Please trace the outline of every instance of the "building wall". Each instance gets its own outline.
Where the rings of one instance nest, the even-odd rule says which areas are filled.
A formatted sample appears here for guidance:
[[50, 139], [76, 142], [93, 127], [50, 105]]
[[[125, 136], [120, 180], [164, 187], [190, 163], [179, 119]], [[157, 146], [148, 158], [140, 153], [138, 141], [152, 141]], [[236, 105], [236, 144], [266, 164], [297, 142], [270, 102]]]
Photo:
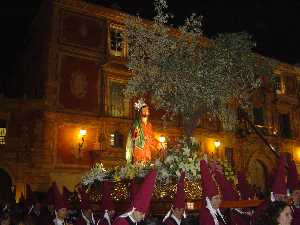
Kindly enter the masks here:
[[[40, 13], [33, 25], [33, 34], [40, 48], [36, 55], [29, 60], [25, 60], [27, 77], [40, 71], [43, 90], [39, 96], [38, 100], [26, 99], [0, 99], [0, 118], [7, 121], [7, 140], [5, 146], [1, 146], [2, 156], [0, 160], [0, 167], [8, 172], [17, 186], [17, 195], [25, 191], [25, 184], [31, 184], [33, 190], [45, 191], [51, 182], [55, 181], [60, 185], [65, 185], [71, 189], [79, 182], [80, 178], [90, 167], [95, 161], [100, 161], [108, 168], [125, 162], [125, 143], [133, 114], [130, 100], [119, 103], [125, 105], [122, 114], [118, 114], [118, 109], [114, 109], [111, 99], [120, 96], [114, 94], [112, 90], [126, 84], [130, 76], [124, 64], [126, 56], [126, 44], [120, 56], [111, 55], [110, 46], [110, 30], [115, 29], [123, 29], [122, 20], [123, 16], [120, 12], [74, 0], [54, 0], [45, 2], [41, 9]], [[300, 164], [298, 79], [300, 72], [297, 68], [281, 63], [274, 72], [275, 76], [282, 77], [280, 85], [282, 93], [274, 94], [272, 87], [268, 82], [257, 94], [253, 101], [255, 106], [264, 108], [265, 125], [258, 127], [265, 135], [272, 145], [292, 154]], [[263, 170], [270, 175], [276, 164], [275, 158], [260, 139], [252, 132], [243, 137], [230, 133], [221, 132], [220, 124], [208, 116], [203, 118], [194, 136], [201, 144], [201, 150], [215, 157], [226, 158], [227, 152], [231, 153], [236, 168], [246, 170], [253, 182], [254, 178], [253, 171], [260, 170], [263, 178]], [[160, 120], [153, 120], [157, 138], [161, 135], [165, 135], [170, 139], [174, 139], [182, 134], [182, 130], [178, 127], [178, 123], [170, 123], [165, 129]], [[293, 134], [292, 138], [286, 139], [279, 138], [278, 116], [289, 112]], [[119, 132], [123, 137], [123, 147], [112, 147], [110, 143], [111, 134]], [[87, 130], [81, 149], [82, 139], [78, 135], [81, 129]], [[36, 45], [34, 42], [27, 50], [24, 55], [29, 54]], [[214, 145], [215, 140], [221, 141], [221, 146], [217, 150]], [[158, 119], [161, 112], [152, 112], [153, 118]], [[241, 129], [248, 132], [250, 128], [240, 123]], [[45, 18], [42, 22], [38, 18]], [[28, 85], [28, 79], [24, 84]]]

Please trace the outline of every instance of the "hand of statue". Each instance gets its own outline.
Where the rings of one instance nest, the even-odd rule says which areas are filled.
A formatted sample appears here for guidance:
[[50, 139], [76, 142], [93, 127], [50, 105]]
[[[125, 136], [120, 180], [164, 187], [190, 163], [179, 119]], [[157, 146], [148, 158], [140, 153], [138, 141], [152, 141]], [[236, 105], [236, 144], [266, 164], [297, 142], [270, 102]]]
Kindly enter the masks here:
[[166, 148], [166, 146], [162, 143], [158, 143], [157, 148], [159, 151], [167, 149]]
[[134, 140], [138, 138], [140, 131], [137, 127], [134, 131], [132, 136]]

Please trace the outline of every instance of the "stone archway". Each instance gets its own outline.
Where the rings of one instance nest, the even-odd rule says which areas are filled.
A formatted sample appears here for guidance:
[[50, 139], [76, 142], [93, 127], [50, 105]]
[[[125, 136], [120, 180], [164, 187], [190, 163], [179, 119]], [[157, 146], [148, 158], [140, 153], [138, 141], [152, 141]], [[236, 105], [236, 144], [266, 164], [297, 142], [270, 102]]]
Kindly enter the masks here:
[[12, 183], [12, 179], [8, 173], [3, 169], [0, 168], [0, 201], [4, 201], [5, 202], [10, 201], [15, 197], [13, 196], [12, 195], [12, 190], [11, 192]]
[[263, 192], [264, 192], [269, 188], [267, 187], [268, 181], [268, 171], [266, 165], [261, 160], [255, 159], [253, 160], [251, 160], [248, 167], [248, 173], [250, 181], [251, 184], [256, 186], [257, 187]]
[[257, 145], [251, 145], [252, 154], [249, 154], [246, 166], [246, 170], [249, 178], [249, 182], [254, 185], [258, 187], [263, 193], [269, 192], [270, 184], [269, 175], [272, 174], [274, 167], [276, 167], [277, 160], [274, 154], [271, 154], [270, 151], [263, 146]]

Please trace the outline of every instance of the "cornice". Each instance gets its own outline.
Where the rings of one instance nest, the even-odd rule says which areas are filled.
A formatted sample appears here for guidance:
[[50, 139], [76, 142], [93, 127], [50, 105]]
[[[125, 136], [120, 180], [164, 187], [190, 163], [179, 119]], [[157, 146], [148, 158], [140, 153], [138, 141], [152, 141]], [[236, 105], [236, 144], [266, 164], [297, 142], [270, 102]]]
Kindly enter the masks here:
[[102, 6], [88, 3], [84, 2], [80, 0], [52, 0], [53, 3], [63, 8], [68, 9], [92, 16], [99, 18], [106, 18], [112, 21], [119, 23], [124, 23], [122, 22], [124, 19], [126, 14], [127, 13], [116, 10]]

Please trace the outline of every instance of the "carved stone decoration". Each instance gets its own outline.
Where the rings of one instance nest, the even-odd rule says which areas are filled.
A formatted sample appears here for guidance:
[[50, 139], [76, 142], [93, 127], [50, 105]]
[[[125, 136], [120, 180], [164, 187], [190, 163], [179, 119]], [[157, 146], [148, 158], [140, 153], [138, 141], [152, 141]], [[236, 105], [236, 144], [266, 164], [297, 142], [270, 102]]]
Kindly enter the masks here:
[[24, 150], [28, 150], [30, 147], [30, 141], [29, 130], [28, 126], [24, 125], [21, 128], [21, 137], [20, 135], [21, 149]]
[[41, 143], [42, 139], [43, 131], [43, 122], [39, 119], [38, 118], [35, 122], [35, 125], [33, 130], [34, 138], [34, 142], [35, 144], [40, 143]]
[[88, 85], [87, 76], [81, 72], [80, 71], [76, 71], [71, 75], [70, 88], [71, 93], [76, 97], [76, 98], [81, 99], [85, 97], [87, 93], [87, 89]]
[[88, 34], [88, 30], [86, 26], [85, 25], [81, 25], [78, 30], [80, 35], [83, 37], [86, 37]]

